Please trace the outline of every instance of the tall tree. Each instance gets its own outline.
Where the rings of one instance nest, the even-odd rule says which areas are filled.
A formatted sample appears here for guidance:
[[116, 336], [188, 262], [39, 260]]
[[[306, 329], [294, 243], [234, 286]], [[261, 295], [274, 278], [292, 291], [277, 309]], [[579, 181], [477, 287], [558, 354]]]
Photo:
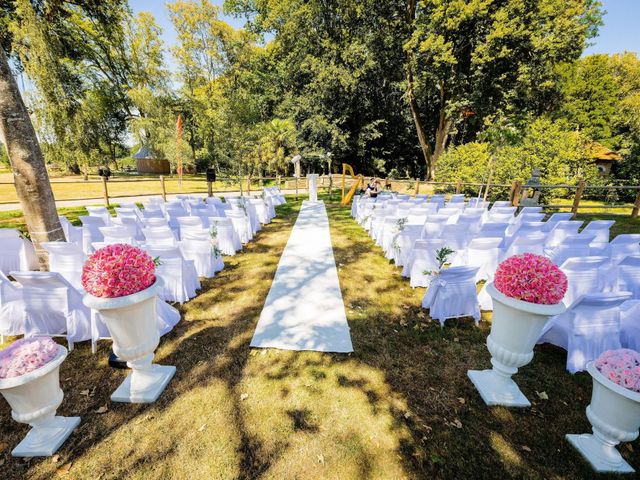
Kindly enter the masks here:
[[501, 110], [510, 115], [539, 114], [549, 109], [549, 98], [558, 94], [558, 76], [555, 67], [564, 62], [570, 62], [578, 58], [600, 22], [600, 3], [594, 0], [546, 0], [542, 1], [512, 0], [497, 1], [491, 0], [407, 0], [407, 18], [411, 25], [410, 37], [405, 44], [407, 55], [407, 97], [428, 169], [428, 178], [434, 177], [438, 159], [444, 150], [453, 130], [467, 121], [474, 122], [476, 131], [482, 124], [483, 119]]
[[41, 269], [46, 270], [48, 266], [48, 258], [40, 243], [47, 241], [65, 241], [65, 236], [58, 218], [55, 202], [44, 160], [30, 117], [10, 68], [8, 60], [2, 48], [0, 48], [0, 134], [7, 151], [13, 172], [16, 191], [24, 213], [26, 224], [38, 255]]

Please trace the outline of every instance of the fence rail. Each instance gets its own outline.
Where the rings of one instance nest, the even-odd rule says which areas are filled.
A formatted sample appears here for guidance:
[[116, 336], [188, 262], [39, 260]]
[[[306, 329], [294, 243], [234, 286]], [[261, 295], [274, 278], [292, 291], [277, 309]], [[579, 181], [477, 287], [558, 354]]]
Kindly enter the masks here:
[[[241, 177], [225, 176], [217, 177], [215, 185], [206, 181], [206, 175], [190, 175], [183, 178], [181, 183], [177, 176], [146, 176], [117, 177], [107, 180], [102, 177], [74, 180], [50, 180], [54, 191], [62, 186], [91, 185], [84, 193], [78, 186], [78, 195], [71, 198], [57, 198], [61, 200], [103, 200], [107, 207], [113, 199], [136, 196], [161, 196], [166, 200], [168, 194], [190, 193], [223, 194], [232, 191], [248, 192], [259, 189], [267, 182], [273, 182], [278, 187], [297, 192], [307, 189], [307, 181], [305, 177], [300, 178], [283, 176], [247, 176]], [[575, 215], [580, 210], [600, 209], [607, 210], [630, 209], [632, 218], [638, 217], [640, 210], [640, 185], [588, 185], [584, 180], [575, 185], [547, 185], [529, 184], [514, 180], [511, 184], [494, 183], [464, 182], [443, 182], [406, 178], [394, 179], [388, 178], [384, 180], [385, 188], [399, 191], [403, 189], [415, 195], [419, 193], [421, 188], [429, 188], [433, 191], [439, 188], [460, 193], [464, 190], [477, 189], [479, 197], [486, 199], [491, 189], [510, 189], [508, 198], [512, 205], [519, 206], [532, 196], [539, 196], [542, 192], [562, 189], [573, 192], [573, 199], [567, 198], [570, 203], [538, 204], [544, 209], [570, 209]], [[635, 200], [633, 204], [619, 204], [603, 202], [602, 206], [584, 203], [583, 198], [585, 191], [599, 191], [611, 192], [622, 191], [635, 192]], [[339, 188], [340, 176], [336, 174], [319, 176], [319, 187], [328, 189]], [[1, 189], [14, 185], [13, 182], [0, 182], [0, 192], [8, 194]], [[135, 184], [152, 185], [150, 189], [136, 189]], [[347, 178], [345, 183], [351, 187], [356, 178]], [[0, 201], [0, 204], [17, 203], [16, 200]], [[123, 190], [127, 184], [132, 184], [131, 189]], [[93, 189], [97, 184], [103, 187]]]

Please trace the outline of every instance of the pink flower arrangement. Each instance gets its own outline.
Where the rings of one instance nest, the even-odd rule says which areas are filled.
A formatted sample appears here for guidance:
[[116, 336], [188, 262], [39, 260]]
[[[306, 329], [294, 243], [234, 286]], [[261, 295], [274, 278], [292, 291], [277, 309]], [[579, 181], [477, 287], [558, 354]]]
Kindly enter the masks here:
[[636, 392], [640, 392], [640, 354], [634, 350], [626, 349], [619, 349], [603, 352], [595, 362], [595, 367], [607, 378], [613, 382], [625, 388]]
[[0, 379], [14, 378], [31, 372], [40, 368], [52, 360], [58, 354], [59, 348], [57, 344], [49, 337], [33, 337], [18, 340], [0, 352]]
[[549, 305], [559, 303], [566, 293], [568, 282], [564, 273], [548, 258], [529, 253], [513, 256], [504, 261], [499, 265], [494, 278], [494, 285], [497, 290], [509, 297], [532, 303]]
[[134, 294], [147, 288], [155, 282], [155, 263], [151, 256], [141, 249], [127, 244], [114, 244], [103, 247], [97, 251], [84, 263], [81, 282], [86, 292], [97, 297], [114, 298]]

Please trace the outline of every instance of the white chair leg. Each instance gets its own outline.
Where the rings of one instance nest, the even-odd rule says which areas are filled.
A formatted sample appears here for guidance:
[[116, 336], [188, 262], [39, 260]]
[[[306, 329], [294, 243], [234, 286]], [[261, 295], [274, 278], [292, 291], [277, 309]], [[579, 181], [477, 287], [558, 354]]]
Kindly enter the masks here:
[[4, 344], [5, 342], [5, 338], [4, 334], [0, 334], [0, 344]]
[[67, 338], [69, 350], [70, 352], [73, 351], [74, 347], [74, 342], [70, 340]]
[[92, 339], [91, 344], [92, 355], [97, 353], [97, 341]]

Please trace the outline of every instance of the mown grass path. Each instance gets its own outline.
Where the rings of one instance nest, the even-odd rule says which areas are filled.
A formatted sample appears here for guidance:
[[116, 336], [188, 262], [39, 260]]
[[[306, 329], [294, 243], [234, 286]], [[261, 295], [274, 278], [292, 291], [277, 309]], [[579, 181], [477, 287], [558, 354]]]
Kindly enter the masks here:
[[[564, 370], [565, 352], [547, 346], [537, 347], [534, 361], [517, 375], [518, 384], [534, 405], [531, 409], [486, 408], [465, 375], [468, 368], [488, 368], [489, 356], [484, 343], [490, 325], [483, 321], [480, 328], [465, 320], [449, 322], [444, 330], [432, 322], [419, 306], [424, 289], [413, 289], [339, 204], [327, 202], [334, 251], [355, 352], [348, 355], [249, 349], [249, 342], [301, 203], [291, 201], [241, 254], [227, 259], [225, 271], [204, 283], [200, 295], [182, 307], [183, 321], [162, 341], [155, 360], [177, 366], [177, 375], [156, 405], [111, 404], [108, 397], [125, 375], [106, 366], [107, 342], [101, 342], [98, 355], [91, 355], [89, 345], [80, 345], [62, 366], [61, 381], [66, 395], [60, 414], [82, 416], [81, 426], [60, 451], [57, 463], [49, 459], [16, 460], [8, 452], [28, 430], [11, 419], [7, 403], [0, 402], [0, 457], [2, 478], [53, 478], [68, 471], [67, 478], [200, 479], [249, 479], [556, 478], [593, 478], [593, 473], [564, 440], [564, 434], [590, 431], [584, 412], [590, 397], [590, 379], [586, 374], [570, 375]], [[621, 450], [631, 465], [640, 466], [639, 441]], [[536, 392], [546, 392], [549, 400], [541, 400]]]

